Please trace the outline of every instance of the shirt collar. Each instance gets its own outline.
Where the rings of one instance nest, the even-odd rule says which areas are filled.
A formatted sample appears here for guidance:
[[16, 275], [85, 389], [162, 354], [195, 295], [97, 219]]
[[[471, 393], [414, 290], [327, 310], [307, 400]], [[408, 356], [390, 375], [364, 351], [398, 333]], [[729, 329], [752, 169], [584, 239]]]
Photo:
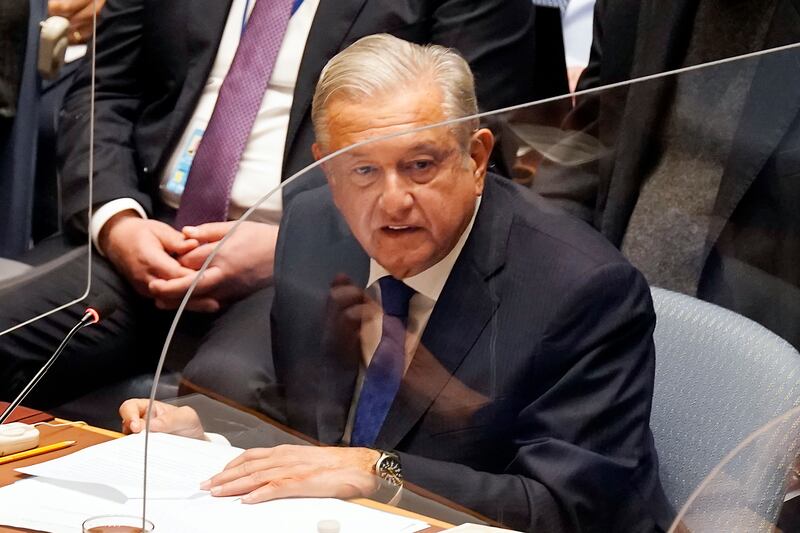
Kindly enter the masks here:
[[[453, 267], [461, 252], [472, 230], [481, 202], [480, 195], [476, 200], [475, 208], [470, 222], [451, 251], [442, 259], [432, 266], [420, 273], [402, 280], [405, 284], [434, 302], [438, 301], [440, 295]], [[372, 287], [380, 278], [392, 275], [374, 259], [370, 258], [370, 269], [367, 288]]]

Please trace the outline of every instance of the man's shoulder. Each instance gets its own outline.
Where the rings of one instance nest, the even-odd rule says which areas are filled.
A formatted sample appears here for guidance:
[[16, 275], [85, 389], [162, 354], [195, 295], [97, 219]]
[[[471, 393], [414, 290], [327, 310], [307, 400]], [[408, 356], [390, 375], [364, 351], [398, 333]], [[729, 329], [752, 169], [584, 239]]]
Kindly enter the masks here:
[[494, 210], [506, 210], [511, 216], [509, 233], [508, 250], [509, 257], [531, 255], [560, 257], [566, 265], [572, 264], [577, 268], [610, 263], [627, 263], [626, 259], [607, 239], [591, 226], [548, 202], [532, 190], [495, 175], [490, 175], [487, 180], [487, 194], [485, 198], [498, 205], [492, 206]]

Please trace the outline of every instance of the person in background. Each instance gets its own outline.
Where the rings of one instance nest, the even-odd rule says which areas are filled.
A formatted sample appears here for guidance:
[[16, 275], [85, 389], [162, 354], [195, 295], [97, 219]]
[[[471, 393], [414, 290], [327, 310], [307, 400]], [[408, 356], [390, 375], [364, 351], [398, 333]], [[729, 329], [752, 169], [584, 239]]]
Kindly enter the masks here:
[[[800, 171], [800, 107], [798, 49], [791, 49], [586, 95], [567, 119], [565, 128], [586, 132], [607, 149], [598, 160], [581, 167], [544, 166], [534, 179], [533, 188], [554, 203], [594, 225], [642, 271], [650, 284], [689, 294], [732, 310], [758, 322], [800, 349], [800, 209], [800, 190], [795, 179]], [[598, 0], [595, 15], [595, 34], [590, 62], [578, 89], [588, 89], [800, 42], [800, 8], [797, 0], [763, 0], [740, 2], [713, 0]]]
[[[60, 115], [59, 156], [67, 233], [82, 241], [89, 234], [97, 251], [92, 264], [93, 288], [113, 296], [120, 308], [104, 327], [75, 340], [63, 357], [82, 364], [58, 367], [41, 384], [38, 402], [53, 405], [66, 391], [57, 384], [70, 382], [73, 396], [92, 387], [86, 376], [102, 376], [105, 382], [152, 368], [152, 356], [158, 351], [174, 311], [201, 265], [234, 222], [251, 204], [312, 162], [311, 96], [322, 67], [334, 54], [362, 36], [387, 30], [414, 42], [439, 44], [457, 49], [470, 62], [479, 79], [478, 88], [485, 110], [531, 100], [537, 82], [527, 68], [534, 48], [533, 17], [528, 0], [402, 0], [321, 0], [193, 1], [190, 11], [174, 3], [154, 0], [109, 0], [102, 10], [96, 41], [97, 87], [92, 218], [87, 218], [91, 63], [82, 63]], [[282, 210], [300, 190], [288, 187], [263, 203], [217, 256], [189, 302], [191, 312], [184, 339], [190, 349], [208, 332], [187, 373], [196, 383], [230, 384], [219, 392], [251, 407], [259, 405], [256, 392], [239, 386], [242, 374], [264, 381], [271, 371], [261, 351], [269, 328], [258, 311], [269, 304], [274, 248]], [[84, 311], [78, 305], [0, 339], [0, 382], [9, 391], [18, 390], [54, 348], [44, 330], [67, 329]], [[66, 301], [83, 290], [86, 256], [76, 255], [73, 261], [0, 293], [3, 301], [25, 301], [23, 306], [1, 311], [0, 330], [49, 309], [51, 301]], [[249, 336], [230, 326], [256, 321]], [[250, 89], [240, 90], [245, 79]]]
[[17, 100], [22, 70], [22, 63], [24, 54], [28, 15], [28, 2], [24, 0], [10, 0], [0, 5], [0, 146], [4, 145], [4, 140], [10, 129], [11, 124], [16, 112]]

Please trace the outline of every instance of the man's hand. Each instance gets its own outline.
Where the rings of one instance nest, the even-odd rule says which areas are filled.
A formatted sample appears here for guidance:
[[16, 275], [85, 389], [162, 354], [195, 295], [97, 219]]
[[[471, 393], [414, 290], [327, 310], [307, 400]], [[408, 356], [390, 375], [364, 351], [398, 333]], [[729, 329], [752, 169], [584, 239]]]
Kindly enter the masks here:
[[374, 466], [380, 456], [377, 451], [365, 448], [325, 447], [284, 445], [271, 448], [259, 448], [249, 449], [228, 464], [222, 472], [201, 484], [201, 489], [208, 490], [215, 496], [225, 496], [242, 495], [243, 503], [256, 503], [280, 498], [301, 497], [329, 497], [345, 499], [371, 495], [378, 487], [378, 480], [374, 473]]
[[121, 274], [131, 283], [137, 292], [146, 297], [153, 297], [148, 287], [151, 282], [156, 279], [167, 280], [177, 278], [194, 277], [195, 271], [180, 264], [173, 256], [184, 254], [197, 247], [198, 241], [191, 239], [185, 239], [182, 233], [159, 221], [142, 219], [132, 211], [125, 211], [114, 216], [104, 225], [99, 237], [99, 246]]
[[[68, 19], [70, 23], [68, 37], [70, 44], [81, 44], [86, 42], [91, 36], [93, 32], [92, 14], [95, 7], [94, 0], [48, 0], [48, 14], [51, 16], [61, 16]], [[98, 13], [103, 7], [105, 0], [97, 0], [96, 7]]]
[[[217, 311], [220, 305], [237, 300], [268, 284], [273, 272], [275, 247], [277, 239], [278, 226], [244, 221], [216, 255], [192, 294], [189, 309], [201, 311]], [[230, 221], [183, 228], [183, 234], [189, 242], [200, 242], [199, 246], [186, 253], [180, 255], [177, 259], [182, 267], [195, 271], [199, 269], [221, 239], [228, 233], [236, 222]], [[194, 275], [176, 279], [153, 279], [147, 288], [156, 299], [157, 305], [164, 308], [176, 307], [192, 282]], [[216, 307], [201, 304], [212, 301], [217, 303]]]
[[[205, 439], [205, 433], [198, 415], [195, 410], [187, 406], [178, 407], [155, 400], [153, 404], [150, 422], [150, 431], [168, 433], [203, 440]], [[145, 419], [149, 399], [128, 399], [119, 407], [119, 413], [122, 419], [122, 430], [124, 434], [139, 433], [145, 429]]]

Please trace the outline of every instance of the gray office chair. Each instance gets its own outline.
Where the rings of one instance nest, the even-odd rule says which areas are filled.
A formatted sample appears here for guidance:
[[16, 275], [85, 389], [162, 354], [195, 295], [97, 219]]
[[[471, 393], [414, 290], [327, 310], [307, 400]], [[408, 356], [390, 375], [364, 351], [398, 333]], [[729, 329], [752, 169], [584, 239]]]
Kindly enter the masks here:
[[[677, 512], [716, 465], [751, 433], [800, 404], [800, 354], [788, 343], [758, 324], [733, 312], [688, 296], [653, 287], [652, 292], [658, 322], [654, 335], [657, 361], [651, 425], [659, 458], [662, 484], [667, 495]], [[746, 448], [717, 475], [720, 479], [724, 476], [730, 490], [722, 499], [728, 505], [737, 505], [766, 522], [775, 522], [783, 499], [786, 474], [798, 450], [797, 416], [792, 416], [764, 437]], [[721, 505], [721, 500], [701, 502], [697, 499], [691, 505]], [[727, 531], [753, 527], [740, 521]], [[721, 526], [718, 521], [712, 528], [695, 526], [694, 530], [712, 530]]]

